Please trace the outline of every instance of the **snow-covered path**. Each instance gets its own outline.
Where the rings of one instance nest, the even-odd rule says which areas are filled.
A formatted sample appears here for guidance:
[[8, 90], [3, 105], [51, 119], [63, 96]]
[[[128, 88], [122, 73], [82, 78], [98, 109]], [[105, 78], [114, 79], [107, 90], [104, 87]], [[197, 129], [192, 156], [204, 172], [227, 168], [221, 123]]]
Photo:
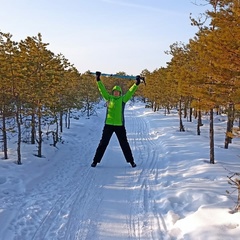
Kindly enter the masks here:
[[143, 118], [130, 108], [126, 112], [127, 131], [130, 144], [138, 167], [133, 169], [126, 163], [115, 135], [113, 137], [101, 163], [95, 168], [90, 167], [91, 159], [88, 157], [93, 155], [101, 135], [102, 125], [98, 122], [92, 126], [91, 131], [81, 131], [82, 126], [74, 127], [74, 131], [69, 130], [68, 142], [62, 145], [60, 150], [55, 152], [54, 158], [60, 161], [53, 161], [52, 172], [48, 171], [44, 175], [37, 178], [33, 182], [29, 182], [27, 190], [10, 203], [12, 208], [18, 208], [18, 212], [10, 222], [10, 228], [6, 233], [7, 238], [9, 230], [17, 233], [13, 239], [34, 239], [38, 240], [49, 239], [123, 239], [159, 239], [164, 236], [165, 226], [163, 219], [158, 211], [152, 191], [155, 191], [159, 182], [158, 171], [162, 168], [155, 166], [161, 164], [160, 158], [162, 154], [162, 150], [150, 135], [148, 124]]
[[[201, 240], [230, 239], [239, 233], [238, 215], [228, 215], [229, 201], [224, 192], [228, 187], [222, 165], [226, 159], [223, 148], [217, 154], [221, 164], [211, 165], [204, 160], [208, 158], [206, 136], [196, 137], [190, 128], [192, 123], [189, 123], [189, 130], [184, 133], [178, 132], [178, 117], [160, 115], [144, 109], [142, 105], [127, 106], [125, 111], [128, 139], [131, 146], [137, 167], [133, 169], [125, 160], [115, 135], [114, 134], [101, 163], [95, 168], [89, 167], [100, 139], [104, 121], [105, 109], [98, 109], [99, 116], [88, 119], [73, 120], [71, 128], [63, 133], [64, 144], [59, 145], [59, 150], [45, 145], [46, 158], [39, 159], [28, 153], [24, 164], [20, 166], [5, 164], [0, 164], [0, 168], [8, 173], [16, 172], [16, 177], [7, 174], [0, 178], [0, 186], [3, 190], [0, 194], [0, 240], [128, 240], [140, 240], [197, 239]], [[228, 160], [227, 164], [237, 170], [235, 165]], [[233, 158], [235, 151], [231, 151]], [[197, 232], [199, 237], [195, 238]]]

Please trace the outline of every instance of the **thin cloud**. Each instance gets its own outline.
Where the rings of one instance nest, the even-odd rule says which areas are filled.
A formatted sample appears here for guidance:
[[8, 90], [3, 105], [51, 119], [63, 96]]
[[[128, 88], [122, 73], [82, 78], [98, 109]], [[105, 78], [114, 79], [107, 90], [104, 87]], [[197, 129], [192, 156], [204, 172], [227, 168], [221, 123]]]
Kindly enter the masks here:
[[102, 0], [102, 2], [103, 2], [116, 5], [129, 7], [143, 9], [153, 11], [165, 13], [174, 13], [171, 11], [167, 11], [163, 9], [158, 9], [160, 8], [145, 5], [134, 3], [130, 3], [125, 1], [117, 0]]

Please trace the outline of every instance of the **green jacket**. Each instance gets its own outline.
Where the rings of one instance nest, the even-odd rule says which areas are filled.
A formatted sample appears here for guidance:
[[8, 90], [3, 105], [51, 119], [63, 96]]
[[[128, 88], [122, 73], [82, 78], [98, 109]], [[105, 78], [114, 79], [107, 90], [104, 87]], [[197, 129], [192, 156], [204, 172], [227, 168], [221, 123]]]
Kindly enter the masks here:
[[104, 85], [101, 81], [98, 81], [97, 83], [99, 91], [102, 96], [107, 102], [107, 111], [106, 115], [105, 124], [110, 125], [119, 126], [123, 126], [124, 124], [124, 110], [126, 102], [131, 98], [137, 89], [139, 87], [135, 84], [133, 84], [130, 88], [125, 95], [122, 95], [122, 90], [120, 86], [114, 86], [112, 90], [117, 90], [121, 92], [121, 96], [116, 97], [111, 94], [108, 93]]

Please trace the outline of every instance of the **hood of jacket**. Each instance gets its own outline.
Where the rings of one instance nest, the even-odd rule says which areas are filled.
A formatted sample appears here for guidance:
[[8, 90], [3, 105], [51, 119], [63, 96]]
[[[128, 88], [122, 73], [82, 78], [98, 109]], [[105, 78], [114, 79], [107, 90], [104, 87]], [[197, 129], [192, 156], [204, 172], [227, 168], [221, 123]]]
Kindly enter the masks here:
[[118, 90], [121, 94], [122, 96], [122, 90], [120, 86], [115, 86], [112, 88], [112, 92], [116, 90], [117, 92]]

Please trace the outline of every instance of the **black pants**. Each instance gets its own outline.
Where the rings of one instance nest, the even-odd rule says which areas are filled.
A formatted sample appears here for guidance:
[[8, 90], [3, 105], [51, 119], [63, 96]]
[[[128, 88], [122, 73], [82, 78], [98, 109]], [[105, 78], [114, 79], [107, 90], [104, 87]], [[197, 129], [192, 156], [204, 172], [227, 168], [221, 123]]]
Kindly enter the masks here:
[[98, 163], [100, 163], [101, 160], [108, 145], [112, 135], [115, 132], [126, 160], [128, 162], [134, 162], [134, 161], [130, 147], [127, 139], [125, 126], [119, 126], [105, 125], [102, 133], [102, 137], [99, 144], [94, 157], [93, 162]]

